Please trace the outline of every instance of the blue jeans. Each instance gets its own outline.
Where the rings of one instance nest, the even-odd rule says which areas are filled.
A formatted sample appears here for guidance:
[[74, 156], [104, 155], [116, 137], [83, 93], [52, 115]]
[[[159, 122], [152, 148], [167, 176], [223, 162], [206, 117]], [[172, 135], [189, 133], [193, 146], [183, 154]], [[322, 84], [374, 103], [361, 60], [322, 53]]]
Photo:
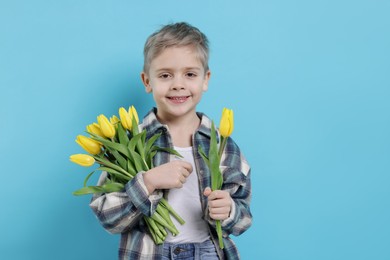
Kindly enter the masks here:
[[205, 242], [199, 243], [173, 244], [175, 243], [164, 243], [163, 248], [163, 256], [162, 260], [180, 259], [193, 260], [219, 260], [216, 250], [215, 246], [211, 240], [206, 240]]

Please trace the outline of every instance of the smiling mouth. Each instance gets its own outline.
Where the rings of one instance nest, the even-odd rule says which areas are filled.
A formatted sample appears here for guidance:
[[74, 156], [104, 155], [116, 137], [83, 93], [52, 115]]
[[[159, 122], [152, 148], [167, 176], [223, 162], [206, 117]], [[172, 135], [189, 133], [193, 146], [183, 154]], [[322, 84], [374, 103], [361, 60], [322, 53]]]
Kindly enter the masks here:
[[189, 97], [190, 96], [171, 96], [173, 97], [168, 97], [168, 99], [174, 103], [179, 103], [177, 104], [185, 102]]

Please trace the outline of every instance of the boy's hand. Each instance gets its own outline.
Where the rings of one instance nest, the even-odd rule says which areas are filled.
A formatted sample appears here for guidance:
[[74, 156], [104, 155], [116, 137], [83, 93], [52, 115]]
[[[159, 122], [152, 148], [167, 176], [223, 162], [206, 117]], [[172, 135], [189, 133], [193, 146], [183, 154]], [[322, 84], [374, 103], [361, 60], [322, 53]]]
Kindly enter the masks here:
[[228, 218], [229, 217], [232, 205], [232, 202], [230, 194], [226, 191], [222, 190], [218, 190], [212, 191], [208, 186], [204, 191], [203, 195], [207, 197], [208, 197], [208, 205], [210, 218], [214, 219], [215, 220], [224, 220]]
[[177, 160], [178, 161], [173, 161], [159, 166], [152, 169], [148, 171], [143, 174], [144, 182], [148, 190], [149, 194], [153, 193], [154, 190], [158, 189], [162, 189], [181, 188], [185, 182], [187, 178], [192, 171], [192, 165], [188, 162]]

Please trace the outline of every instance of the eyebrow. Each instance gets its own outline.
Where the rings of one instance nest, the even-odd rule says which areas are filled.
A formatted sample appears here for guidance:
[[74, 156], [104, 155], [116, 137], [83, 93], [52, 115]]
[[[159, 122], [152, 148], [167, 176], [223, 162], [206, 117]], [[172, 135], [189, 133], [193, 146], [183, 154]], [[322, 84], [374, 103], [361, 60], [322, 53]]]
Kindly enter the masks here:
[[[199, 71], [202, 69], [199, 67], [186, 67], [182, 70], [195, 70]], [[162, 69], [158, 69], [156, 70], [157, 74], [158, 72], [167, 71], [171, 71], [174, 69], [170, 68], [160, 68]]]

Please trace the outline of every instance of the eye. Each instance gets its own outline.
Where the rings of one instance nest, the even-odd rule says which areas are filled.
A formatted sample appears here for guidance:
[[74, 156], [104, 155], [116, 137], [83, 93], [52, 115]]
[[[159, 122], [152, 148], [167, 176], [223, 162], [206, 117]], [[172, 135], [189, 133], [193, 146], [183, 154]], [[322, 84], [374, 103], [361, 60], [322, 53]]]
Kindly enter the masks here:
[[186, 72], [186, 76], [192, 78], [193, 78], [197, 76], [196, 74], [192, 72], [188, 72], [187, 74]]
[[159, 78], [166, 79], [170, 78], [172, 76], [168, 73], [163, 73], [159, 75]]

